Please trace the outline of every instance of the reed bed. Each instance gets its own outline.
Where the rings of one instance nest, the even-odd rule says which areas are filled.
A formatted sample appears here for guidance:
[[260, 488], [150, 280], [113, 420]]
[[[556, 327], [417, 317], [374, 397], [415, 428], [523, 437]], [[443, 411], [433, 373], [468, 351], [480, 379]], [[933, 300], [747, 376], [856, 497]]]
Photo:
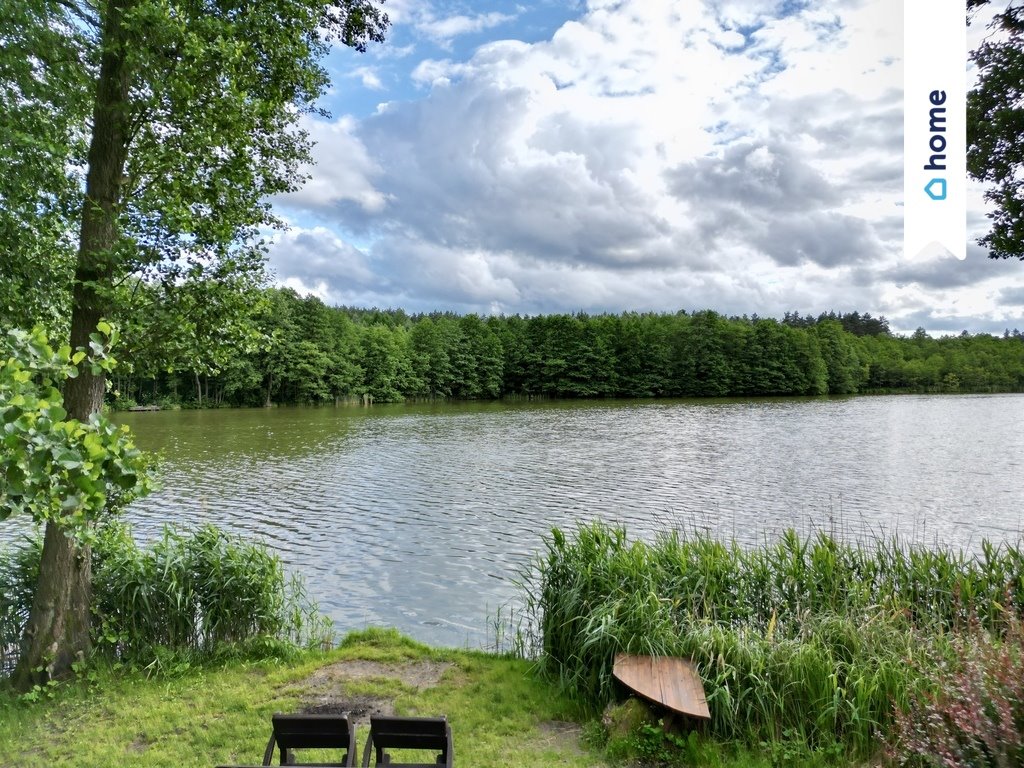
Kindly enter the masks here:
[[[266, 547], [228, 534], [208, 524], [187, 535], [166, 528], [161, 537], [146, 547], [137, 546], [127, 525], [111, 524], [101, 529], [93, 546], [92, 638], [97, 652], [133, 664], [158, 666], [164, 662], [234, 653], [282, 653], [292, 646], [319, 645], [330, 641], [333, 628], [306, 593], [302, 579], [285, 573], [281, 560]], [[30, 539], [23, 545], [0, 553], [0, 675], [9, 674], [15, 664], [36, 581], [41, 549], [38, 540]]]
[[109, 526], [94, 549], [94, 614], [99, 640], [124, 658], [147, 658], [156, 646], [209, 656], [224, 647], [235, 646], [261, 638], [301, 645], [320, 643], [331, 632], [329, 624], [306, 594], [301, 578], [287, 576], [279, 558], [263, 545], [232, 536], [209, 524], [187, 535], [166, 527], [161, 537], [146, 548], [136, 547], [126, 526]]
[[27, 537], [21, 544], [8, 549], [0, 548], [0, 680], [13, 672], [20, 653], [20, 644], [38, 577], [42, 543], [40, 538]]
[[666, 533], [651, 543], [629, 540], [625, 529], [598, 522], [580, 527], [568, 535], [554, 528], [534, 569], [522, 575], [527, 621], [538, 628], [537, 648], [543, 668], [557, 677], [569, 692], [596, 709], [614, 697], [611, 666], [617, 652], [691, 657], [699, 668], [708, 697], [713, 735], [754, 744], [796, 731], [811, 745], [841, 743], [861, 755], [877, 750], [877, 735], [888, 730], [895, 712], [933, 685], [932, 670], [957, 660], [954, 639], [963, 632], [980, 630], [997, 638], [1014, 626], [1024, 606], [1024, 556], [1019, 545], [984, 543], [979, 554], [906, 545], [894, 538], [855, 543], [840, 542], [824, 532], [804, 538], [792, 531], [752, 549], [720, 541], [704, 533]]

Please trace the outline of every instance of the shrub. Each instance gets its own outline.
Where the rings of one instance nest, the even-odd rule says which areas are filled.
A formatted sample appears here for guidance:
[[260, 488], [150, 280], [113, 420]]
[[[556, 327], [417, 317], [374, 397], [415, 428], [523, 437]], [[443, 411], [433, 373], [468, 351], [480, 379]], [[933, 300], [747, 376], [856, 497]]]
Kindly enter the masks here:
[[181, 409], [181, 403], [179, 398], [169, 395], [165, 395], [157, 398], [154, 402], [161, 410], [177, 410]]
[[1024, 633], [1019, 624], [1003, 639], [995, 638], [990, 632], [979, 631], [956, 638], [957, 662], [937, 666], [931, 687], [915, 695], [908, 710], [896, 712], [894, 734], [889, 741], [888, 752], [901, 765], [941, 766], [948, 768], [1006, 768], [1024, 765]]
[[118, 394], [115, 395], [111, 405], [112, 410], [117, 411], [124, 411], [138, 406], [138, 402], [129, 396]]
[[628, 754], [634, 754], [644, 766], [657, 765], [669, 766], [700, 765], [699, 738], [695, 731], [690, 731], [685, 737], [665, 729], [663, 722], [659, 721], [657, 725], [645, 723], [639, 727], [630, 740]]

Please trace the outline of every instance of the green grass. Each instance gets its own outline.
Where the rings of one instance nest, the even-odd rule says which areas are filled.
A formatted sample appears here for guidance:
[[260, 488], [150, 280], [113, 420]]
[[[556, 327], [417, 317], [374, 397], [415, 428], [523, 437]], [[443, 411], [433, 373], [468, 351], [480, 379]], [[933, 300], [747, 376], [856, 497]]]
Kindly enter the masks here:
[[[543, 723], [578, 718], [576, 706], [530, 674], [529, 663], [478, 652], [428, 649], [392, 632], [370, 631], [349, 637], [339, 649], [325, 653], [309, 652], [292, 662], [231, 663], [227, 666], [192, 669], [179, 676], [150, 679], [126, 672], [98, 671], [59, 690], [53, 698], [32, 702], [0, 697], [0, 754], [24, 767], [64, 764], [83, 768], [118, 765], [148, 767], [211, 766], [220, 763], [259, 763], [268, 739], [271, 713], [300, 710], [304, 681], [320, 666], [346, 659], [362, 659], [390, 663], [429, 660], [452, 663], [439, 684], [421, 691], [394, 680], [358, 681], [345, 688], [347, 692], [392, 696], [397, 714], [447, 714], [453, 728], [457, 766], [590, 766], [603, 764], [600, 759], [562, 743], [553, 743]], [[357, 732], [360, 757], [368, 730], [364, 725]]]
[[[268, 739], [271, 713], [299, 711], [310, 674], [333, 662], [356, 659], [398, 665], [409, 662], [435, 661], [451, 664], [437, 685], [419, 690], [391, 677], [368, 678], [346, 683], [345, 693], [392, 697], [398, 715], [446, 715], [452, 724], [456, 765], [460, 768], [537, 767], [595, 768], [620, 765], [639, 751], [670, 758], [675, 766], [695, 764], [720, 768], [777, 768], [784, 765], [821, 766], [837, 764], [826, 756], [810, 754], [802, 743], [784, 741], [756, 750], [699, 739], [689, 753], [663, 748], [659, 736], [639, 736], [628, 744], [603, 744], [598, 721], [588, 719], [571, 699], [536, 675], [527, 661], [482, 652], [428, 648], [389, 630], [369, 630], [348, 636], [340, 648], [327, 652], [306, 652], [289, 661], [233, 662], [222, 665], [190, 668], [174, 676], [146, 677], [135, 672], [98, 668], [32, 702], [0, 692], [0, 763], [29, 768], [46, 766], [167, 768], [210, 767], [220, 763], [259, 763]], [[362, 724], [356, 734], [361, 759], [368, 728]], [[591, 738], [578, 739], [579, 725]]]

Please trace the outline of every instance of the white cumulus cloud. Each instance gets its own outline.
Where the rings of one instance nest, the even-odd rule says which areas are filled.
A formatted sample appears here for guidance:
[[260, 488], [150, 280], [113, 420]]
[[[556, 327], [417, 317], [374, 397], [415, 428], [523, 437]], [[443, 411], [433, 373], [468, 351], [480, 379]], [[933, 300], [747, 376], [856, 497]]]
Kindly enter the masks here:
[[[417, 309], [450, 308], [467, 311], [547, 311], [712, 308], [727, 312], [781, 315], [785, 311], [859, 310], [888, 315], [898, 329], [929, 311], [933, 317], [974, 315], [981, 322], [998, 322], [1024, 282], [1018, 272], [993, 268], [978, 248], [971, 259], [908, 272], [902, 260], [902, 13], [888, 0], [830, 0], [801, 4], [780, 0], [593, 0], [581, 14], [538, 43], [506, 39], [481, 45], [468, 58], [424, 59], [408, 75], [421, 89], [417, 99], [391, 101], [367, 118], [309, 123], [318, 144], [312, 183], [282, 204], [318, 217], [324, 228], [366, 243], [365, 257], [343, 273], [312, 260], [292, 277], [348, 296], [345, 280], [386, 303]], [[500, 13], [437, 15], [431, 6], [399, 5], [399, 16], [422, 32], [442, 39], [511, 22]], [[285, 243], [292, 258], [311, 259]]]

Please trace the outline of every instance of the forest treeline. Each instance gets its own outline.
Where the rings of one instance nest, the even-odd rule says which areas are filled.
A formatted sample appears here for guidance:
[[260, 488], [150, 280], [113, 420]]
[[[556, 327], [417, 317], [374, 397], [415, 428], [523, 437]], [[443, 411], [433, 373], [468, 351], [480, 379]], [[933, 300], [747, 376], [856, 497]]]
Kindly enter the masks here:
[[507, 396], [592, 397], [697, 397], [843, 394], [890, 391], [951, 392], [1024, 391], [1024, 335], [1015, 330], [999, 338], [986, 334], [931, 338], [921, 330], [909, 337], [893, 336], [884, 318], [859, 313], [806, 316], [788, 312], [782, 320], [753, 317], [725, 317], [713, 311], [603, 315], [570, 314], [486, 317], [440, 313], [411, 315], [401, 310], [371, 310], [326, 306], [316, 297], [300, 297], [289, 289], [268, 289], [255, 319], [256, 340], [214, 365], [195, 365], [170, 372], [166, 359], [147, 356], [147, 347], [128, 338], [121, 358], [128, 364], [114, 383], [119, 404], [177, 403], [208, 406], [319, 403], [355, 399], [385, 402], [416, 398], [488, 399]]

